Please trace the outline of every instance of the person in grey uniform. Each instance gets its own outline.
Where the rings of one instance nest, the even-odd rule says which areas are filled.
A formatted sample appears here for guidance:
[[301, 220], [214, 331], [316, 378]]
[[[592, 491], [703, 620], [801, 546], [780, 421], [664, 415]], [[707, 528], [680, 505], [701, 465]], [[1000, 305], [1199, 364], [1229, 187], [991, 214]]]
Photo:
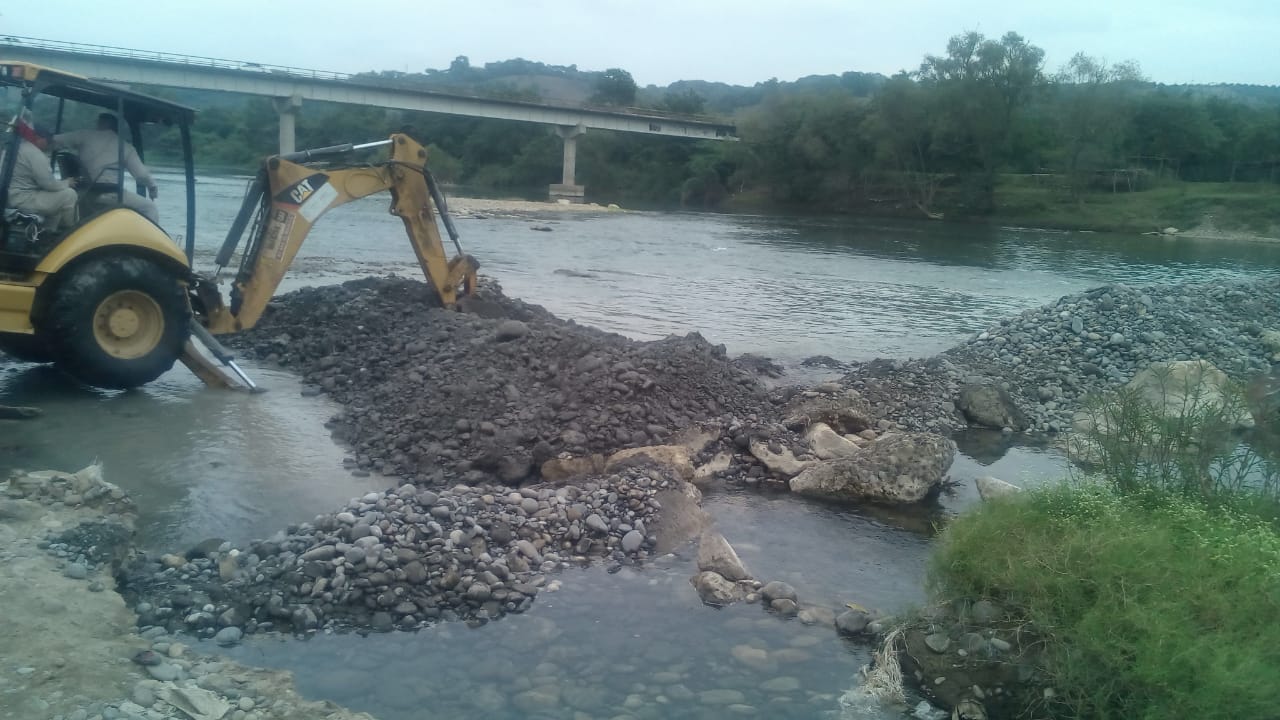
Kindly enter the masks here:
[[[77, 154], [84, 176], [95, 185], [116, 185], [118, 178], [120, 154], [117, 117], [109, 113], [103, 113], [98, 116], [96, 128], [80, 130], [54, 135], [54, 145], [60, 149], [69, 149]], [[149, 197], [143, 197], [127, 190], [123, 194], [123, 205], [139, 212], [154, 223], [159, 224], [158, 209], [153, 201], [157, 194], [157, 186], [150, 172], [141, 161], [132, 145], [125, 142], [123, 150], [123, 165], [136, 181], [146, 186]], [[104, 192], [102, 198], [114, 203], [115, 194]]]
[[77, 222], [77, 206], [76, 179], [58, 180], [51, 170], [49, 157], [45, 153], [50, 141], [50, 135], [39, 131], [33, 126], [23, 121], [16, 123], [17, 131], [22, 138], [18, 147], [7, 203], [8, 207], [42, 217], [44, 229], [53, 232], [65, 231]]

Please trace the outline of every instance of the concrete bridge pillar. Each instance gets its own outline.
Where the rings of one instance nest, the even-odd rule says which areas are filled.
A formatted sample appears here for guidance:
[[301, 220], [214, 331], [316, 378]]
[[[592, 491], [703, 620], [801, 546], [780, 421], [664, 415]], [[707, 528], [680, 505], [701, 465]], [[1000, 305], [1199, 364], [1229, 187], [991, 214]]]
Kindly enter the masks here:
[[580, 203], [584, 202], [585, 187], [575, 183], [576, 155], [576, 148], [577, 138], [587, 132], [583, 124], [572, 126], [556, 126], [556, 131], [563, 141], [563, 156], [562, 183], [550, 185], [549, 192], [551, 200], [558, 200], [565, 199], [572, 203]]
[[301, 97], [297, 95], [282, 97], [273, 98], [273, 104], [278, 114], [279, 124], [279, 154], [293, 153], [296, 149], [296, 143], [295, 126], [297, 113], [301, 106]]

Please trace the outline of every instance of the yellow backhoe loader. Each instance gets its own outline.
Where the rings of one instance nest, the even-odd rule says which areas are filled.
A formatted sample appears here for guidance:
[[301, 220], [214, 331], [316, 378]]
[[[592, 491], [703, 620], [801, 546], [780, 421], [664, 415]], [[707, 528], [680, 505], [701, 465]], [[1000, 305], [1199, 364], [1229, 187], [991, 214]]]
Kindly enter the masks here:
[[[141, 157], [144, 123], [177, 126], [185, 171], [186, 211], [185, 248], [180, 248], [165, 231], [131, 208], [123, 207], [125, 174], [117, 171], [114, 185], [101, 188], [88, 179], [79, 183], [78, 222], [68, 229], [51, 230], [40, 215], [11, 209], [8, 200], [23, 132], [11, 125], [0, 170], [0, 207], [6, 208], [0, 226], [0, 350], [26, 361], [52, 362], [82, 383], [105, 388], [130, 388], [150, 382], [181, 360], [208, 384], [253, 388], [253, 384], [213, 336], [251, 328], [260, 317], [314, 223], [331, 207], [387, 190], [391, 197], [390, 213], [401, 218], [423, 272], [447, 308], [475, 290], [477, 262], [461, 250], [443, 198], [427, 168], [426, 149], [405, 134], [377, 142], [312, 149], [268, 158], [255, 176], [215, 260], [216, 269], [209, 276], [195, 272], [195, 177], [190, 128], [195, 112], [188, 107], [37, 65], [0, 60], [0, 90], [21, 95], [17, 116], [52, 117], [53, 132], [60, 131], [67, 102], [113, 111], [121, 121], [120, 156], [123, 164], [125, 124]], [[239, 257], [226, 304], [218, 287], [222, 271]], [[436, 209], [458, 252], [449, 259], [437, 224]], [[383, 160], [355, 164], [351, 158], [384, 151]]]

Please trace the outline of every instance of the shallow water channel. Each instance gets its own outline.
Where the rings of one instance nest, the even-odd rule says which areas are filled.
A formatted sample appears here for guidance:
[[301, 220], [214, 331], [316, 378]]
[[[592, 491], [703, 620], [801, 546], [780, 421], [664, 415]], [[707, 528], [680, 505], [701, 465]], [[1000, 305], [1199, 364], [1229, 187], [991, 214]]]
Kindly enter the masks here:
[[[1244, 278], [1277, 271], [1280, 247], [875, 221], [641, 213], [549, 214], [459, 219], [464, 245], [512, 294], [574, 319], [644, 339], [695, 330], [735, 352], [756, 352], [790, 362], [821, 353], [843, 360], [933, 354], [1007, 316], [1102, 282], [1145, 283]], [[868, 649], [840, 640], [831, 628], [781, 620], [750, 604], [718, 611], [702, 606], [688, 581], [695, 566], [687, 551], [645, 567], [611, 573], [602, 565], [566, 571], [559, 592], [541, 594], [531, 611], [474, 629], [453, 622], [415, 633], [321, 635], [306, 642], [258, 636], [230, 652], [240, 660], [294, 670], [301, 691], [386, 718], [572, 716], [575, 710], [592, 717], [722, 717], [754, 707], [761, 717], [809, 718], [837, 710], [836, 697], [852, 685]], [[340, 466], [343, 453], [322, 425], [336, 408], [322, 398], [302, 398], [296, 377], [247, 364], [268, 394], [248, 397], [207, 390], [180, 369], [135, 393], [102, 392], [73, 387], [51, 370], [0, 362], [0, 403], [39, 406], [46, 414], [36, 422], [5, 424], [0, 435], [0, 472], [16, 467], [74, 469], [100, 458], [108, 479], [131, 491], [141, 511], [140, 542], [150, 550], [179, 551], [210, 536], [243, 542], [326, 511], [392, 480], [353, 477]], [[971, 479], [988, 473], [1024, 485], [1063, 475], [1066, 463], [1056, 452], [987, 433], [966, 433], [951, 475], [956, 484], [933, 509], [902, 513], [830, 507], [772, 493], [725, 489], [708, 493], [706, 507], [757, 578], [791, 582], [803, 602], [835, 609], [850, 601], [892, 612], [923, 600], [922, 580], [934, 521], [976, 501]], [[320, 223], [283, 289], [374, 274], [418, 272], [397, 220], [385, 215], [385, 200], [370, 199], [335, 211]], [[200, 183], [201, 230], [197, 262], [207, 265], [244, 187], [239, 179], [209, 178]], [[182, 207], [161, 204], [165, 217], [180, 217]], [[551, 225], [552, 232], [530, 232], [532, 224]]]

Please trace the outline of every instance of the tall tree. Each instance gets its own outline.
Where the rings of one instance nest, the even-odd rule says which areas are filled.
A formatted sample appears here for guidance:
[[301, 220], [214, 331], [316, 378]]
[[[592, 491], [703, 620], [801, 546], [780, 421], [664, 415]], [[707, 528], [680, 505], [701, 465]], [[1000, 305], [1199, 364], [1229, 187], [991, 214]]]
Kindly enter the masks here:
[[618, 68], [611, 68], [604, 71], [594, 84], [594, 93], [589, 100], [591, 104], [622, 106], [629, 106], [634, 104], [637, 90], [637, 85], [628, 71]]
[[687, 89], [682, 91], [668, 91], [660, 104], [659, 109], [674, 113], [689, 115], [703, 114], [706, 102], [704, 98], [693, 90]]
[[1139, 99], [1132, 126], [1130, 154], [1143, 158], [1145, 163], [1152, 165], [1158, 162], [1164, 171], [1179, 179], [1201, 180], [1217, 158], [1223, 139], [1222, 132], [1210, 116], [1205, 102], [1185, 92], [1158, 91], [1145, 94]]
[[953, 170], [963, 173], [968, 190], [966, 202], [971, 212], [986, 213], [993, 210], [996, 173], [1006, 160], [1012, 130], [1018, 113], [1023, 110], [1042, 81], [1043, 51], [1014, 32], [1006, 33], [999, 41], [986, 39], [981, 33], [969, 32], [950, 38], [945, 56], [926, 56], [917, 74], [921, 84], [937, 93], [947, 111], [938, 118], [939, 149], [945, 149]]
[[887, 170], [889, 176], [918, 210], [931, 219], [941, 219], [941, 214], [932, 209], [941, 177], [934, 166], [934, 150], [932, 146], [935, 122], [929, 93], [904, 73], [889, 80], [873, 101], [872, 112], [860, 129], [875, 140], [875, 156], [879, 165]]
[[1145, 82], [1137, 63], [1132, 61], [1111, 65], [1104, 60], [1078, 53], [1054, 76], [1055, 86], [1054, 118], [1070, 193], [1077, 202], [1083, 202], [1084, 192], [1094, 171], [1122, 163], [1125, 134], [1135, 111], [1134, 101], [1138, 84]]

